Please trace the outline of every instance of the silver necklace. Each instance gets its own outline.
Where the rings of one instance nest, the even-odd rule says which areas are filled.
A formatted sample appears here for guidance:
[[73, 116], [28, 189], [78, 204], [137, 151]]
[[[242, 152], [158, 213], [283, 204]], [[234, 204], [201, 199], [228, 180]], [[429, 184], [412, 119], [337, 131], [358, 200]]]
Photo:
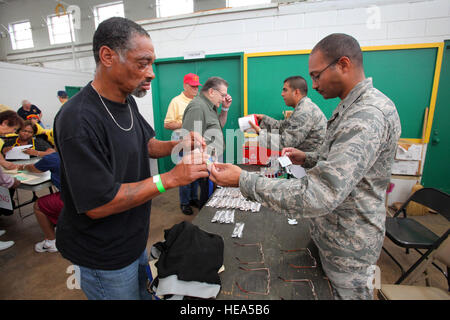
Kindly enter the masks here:
[[98, 95], [102, 103], [106, 110], [109, 114], [113, 120], [116, 125], [122, 130], [125, 131], [129, 131], [133, 128], [133, 124], [134, 124], [132, 111], [128, 101], [127, 104], [129, 108], [131, 120], [131, 124], [129, 128], [126, 129], [119, 125], [115, 118], [114, 118], [112, 114], [107, 107], [98, 91], [97, 90], [93, 85], [91, 82], [91, 85], [94, 90]]

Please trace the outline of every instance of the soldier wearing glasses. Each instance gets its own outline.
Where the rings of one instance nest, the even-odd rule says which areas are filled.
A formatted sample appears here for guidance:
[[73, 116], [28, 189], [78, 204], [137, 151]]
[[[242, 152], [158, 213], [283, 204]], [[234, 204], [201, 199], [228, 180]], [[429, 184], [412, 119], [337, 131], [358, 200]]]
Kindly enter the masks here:
[[365, 77], [360, 46], [354, 38], [345, 34], [332, 34], [321, 40], [313, 49], [309, 58], [309, 72], [315, 89], [326, 99], [339, 97], [341, 101], [328, 121], [324, 144], [315, 152], [305, 152], [292, 148], [283, 149], [282, 154], [288, 155], [292, 162], [308, 168], [306, 176], [300, 179], [281, 180], [262, 177], [228, 164], [215, 164], [211, 170], [211, 179], [219, 185], [239, 186], [243, 195], [277, 211], [309, 219], [311, 238], [318, 249], [322, 266], [332, 285], [335, 299], [373, 299], [373, 292], [370, 280], [381, 251], [385, 232], [385, 208], [384, 203], [397, 143], [401, 133], [400, 120], [394, 103], [372, 85], [372, 79]]
[[[227, 81], [219, 77], [210, 77], [204, 84], [200, 92], [189, 104], [185, 110], [182, 121], [182, 128], [188, 131], [195, 131], [201, 134], [204, 138], [207, 145], [208, 154], [214, 152], [216, 156], [221, 157], [224, 149], [224, 140], [222, 130], [226, 123], [228, 114], [228, 110], [232, 102], [232, 97], [227, 93], [228, 87]], [[199, 208], [205, 204], [208, 199], [209, 193], [209, 183], [207, 178], [203, 178], [199, 180], [201, 190]], [[222, 108], [219, 115], [218, 109], [222, 104]]]

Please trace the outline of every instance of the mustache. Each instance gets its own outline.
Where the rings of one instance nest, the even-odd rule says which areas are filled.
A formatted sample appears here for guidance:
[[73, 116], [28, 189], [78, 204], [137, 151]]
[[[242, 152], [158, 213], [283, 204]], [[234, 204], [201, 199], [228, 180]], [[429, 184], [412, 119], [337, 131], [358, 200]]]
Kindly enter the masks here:
[[147, 83], [151, 83], [152, 78], [151, 80], [151, 78], [146, 78], [145, 80], [140, 83], [138, 87], [140, 87]]

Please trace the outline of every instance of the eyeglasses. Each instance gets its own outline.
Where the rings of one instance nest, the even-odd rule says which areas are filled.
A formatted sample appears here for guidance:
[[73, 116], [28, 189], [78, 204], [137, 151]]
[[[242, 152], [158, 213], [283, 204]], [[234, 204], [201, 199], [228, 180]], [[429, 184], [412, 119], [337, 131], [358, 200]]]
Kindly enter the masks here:
[[228, 94], [227, 93], [223, 93], [221, 92], [217, 89], [213, 88], [213, 90], [217, 91], [222, 97], [223, 98], [225, 98]]
[[318, 81], [320, 77], [321, 74], [327, 69], [331, 66], [337, 63], [340, 59], [341, 58], [339, 58], [335, 60], [329, 64], [323, 69], [315, 75], [310, 74], [312, 80], [314, 81]]

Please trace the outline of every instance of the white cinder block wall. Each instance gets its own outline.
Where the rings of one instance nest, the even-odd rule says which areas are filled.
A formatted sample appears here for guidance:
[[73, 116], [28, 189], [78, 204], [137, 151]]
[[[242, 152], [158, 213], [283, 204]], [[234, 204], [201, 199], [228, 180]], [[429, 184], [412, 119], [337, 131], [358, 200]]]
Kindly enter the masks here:
[[350, 34], [357, 38], [362, 46], [439, 42], [450, 38], [450, 0], [406, 1], [347, 0], [337, 1], [330, 1], [314, 1], [287, 3], [274, 3], [249, 10], [235, 9], [216, 10], [184, 16], [184, 18], [154, 19], [142, 23], [145, 29], [149, 31], [155, 45], [158, 58], [183, 56], [186, 52], [202, 50], [207, 54], [235, 52], [259, 52], [310, 49], [321, 39], [330, 33], [341, 32]]
[[4, 104], [15, 110], [19, 109], [22, 101], [26, 99], [41, 109], [43, 115], [42, 122], [47, 127], [52, 127], [54, 118], [59, 110], [61, 104], [57, 97], [57, 91], [61, 90], [65, 90], [65, 85], [76, 86], [84, 86], [93, 77], [93, 73], [87, 73], [71, 71], [28, 66], [0, 62], [0, 99], [0, 103]]
[[[333, 0], [319, 1], [279, 3], [249, 7], [221, 9], [194, 13], [181, 16], [138, 21], [150, 33], [155, 45], [157, 58], [178, 57], [192, 51], [203, 51], [207, 54], [238, 52], [246, 53], [276, 51], [310, 49], [321, 39], [330, 33], [341, 32], [351, 34], [364, 46], [441, 42], [450, 38], [450, 0]], [[92, 57], [83, 57], [74, 62], [71, 58], [66, 60], [42, 62], [45, 67], [83, 71], [92, 72], [95, 67]]]

